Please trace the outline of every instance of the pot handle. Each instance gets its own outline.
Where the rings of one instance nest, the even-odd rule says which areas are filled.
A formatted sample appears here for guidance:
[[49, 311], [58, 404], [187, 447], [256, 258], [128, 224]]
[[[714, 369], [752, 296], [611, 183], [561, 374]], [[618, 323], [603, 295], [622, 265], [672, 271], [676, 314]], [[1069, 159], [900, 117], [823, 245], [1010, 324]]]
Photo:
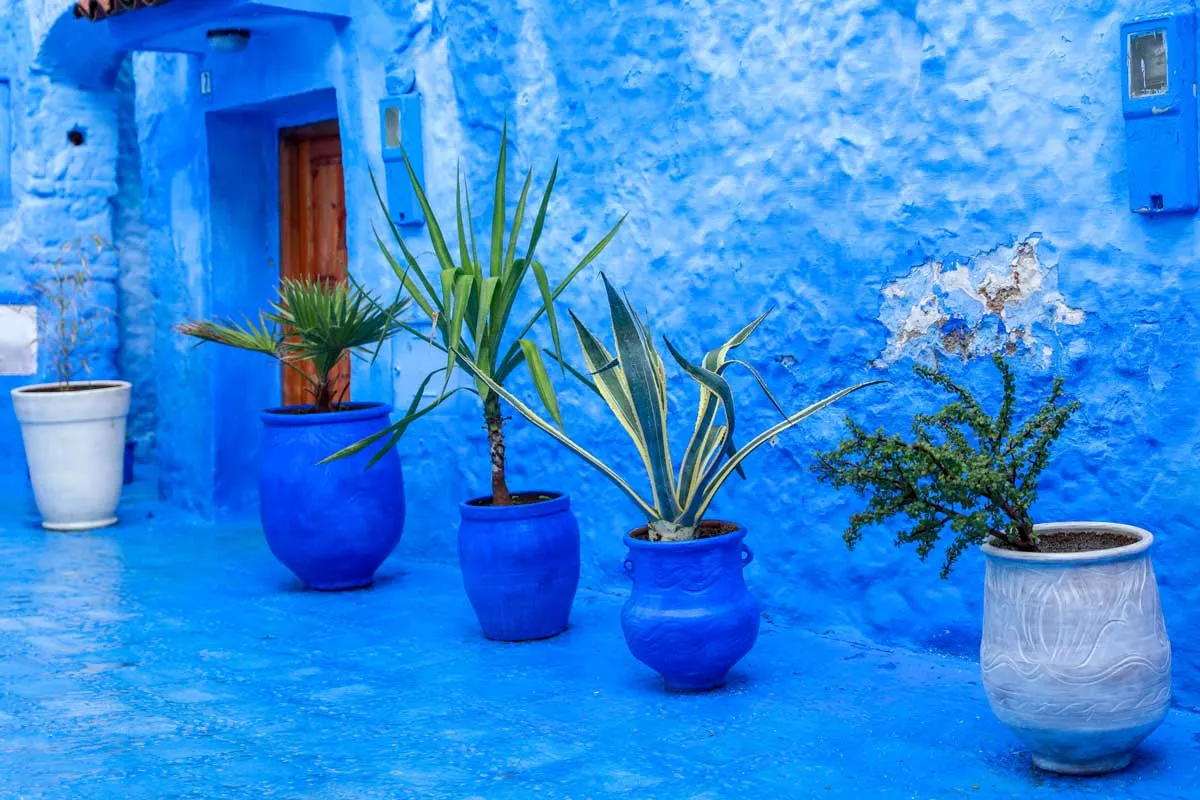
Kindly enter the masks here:
[[623, 569], [626, 575], [631, 579], [633, 578], [634, 570], [634, 565], [631, 559], [626, 558], [623, 563]]
[[749, 565], [754, 559], [754, 555], [751, 549], [743, 542], [741, 545], [741, 553], [742, 557], [741, 562], [743, 567]]

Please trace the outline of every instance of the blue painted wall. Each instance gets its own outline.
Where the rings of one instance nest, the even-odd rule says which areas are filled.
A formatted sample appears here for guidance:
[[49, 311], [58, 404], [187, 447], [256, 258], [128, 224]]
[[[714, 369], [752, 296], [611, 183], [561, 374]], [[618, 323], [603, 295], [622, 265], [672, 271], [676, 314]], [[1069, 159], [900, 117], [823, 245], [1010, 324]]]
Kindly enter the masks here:
[[[94, 58], [86, 81], [53, 80], [50, 59], [43, 61], [41, 46], [61, 18], [61, 6], [5, 0], [0, 6], [0, 80], [7, 81], [10, 98], [9, 131], [0, 141], [8, 152], [0, 153], [10, 163], [10, 187], [6, 199], [0, 202], [0, 292], [7, 302], [29, 302], [31, 284], [47, 274], [48, 266], [61, 259], [68, 266], [74, 257], [63, 248], [96, 235], [113, 243], [115, 198], [117, 194], [118, 106], [122, 96], [113, 83], [119, 58]], [[95, 378], [119, 376], [118, 356], [122, 333], [117, 290], [123, 267], [114, 251], [92, 259], [92, 279], [88, 300], [99, 325], [77, 353]], [[38, 376], [0, 376], [0, 469], [7, 491], [25, 493], [24, 457], [18, 429], [12, 416], [9, 392], [14, 387], [52, 377], [46, 348], [40, 348]], [[67, 139], [71, 130], [82, 132], [85, 140], [77, 146]], [[78, 47], [75, 54], [84, 60], [94, 55], [88, 47]]]
[[[454, 161], [462, 157], [482, 190], [499, 119], [508, 112], [517, 143], [516, 165], [548, 172], [550, 154], [560, 154], [563, 171], [545, 254], [562, 268], [626, 209], [631, 217], [600, 266], [637, 298], [652, 326], [696, 354], [770, 304], [779, 308], [747, 353], [792, 408], [860, 378], [886, 374], [895, 382], [843, 406], [868, 423], [898, 426], [904, 413], [934, 402], [909, 376], [910, 358], [933, 359], [980, 387], [990, 385], [991, 367], [974, 356], [1009, 346], [1030, 391], [1044, 391], [1052, 373], [1065, 374], [1086, 408], [1063, 442], [1037, 511], [1043, 520], [1100, 518], [1145, 525], [1160, 536], [1158, 566], [1178, 655], [1181, 698], [1195, 702], [1200, 645], [1191, 635], [1200, 563], [1192, 556], [1198, 343], [1193, 271], [1198, 246], [1195, 218], [1147, 220], [1128, 213], [1117, 31], [1121, 20], [1149, 9], [1132, 3], [1072, 4], [1045, 15], [1042, 4], [1010, 4], [818, 2], [797, 13], [792, 3], [623, 6], [583, 2], [438, 5], [408, 50], [428, 97], [427, 175], [440, 208], [451, 209]], [[856, 500], [816, 485], [808, 472], [812, 450], [832, 444], [841, 431], [839, 413], [828, 413], [753, 458], [750, 481], [730, 483], [714, 512], [746, 523], [759, 556], [748, 577], [770, 612], [818, 629], [834, 629], [969, 654], [977, 648], [982, 563], [972, 555], [947, 583], [880, 532], [849, 555], [840, 532]], [[482, 433], [466, 402], [420, 428], [406, 443], [411, 490], [427, 498], [428, 518], [413, 520], [405, 548], [451, 556], [454, 500], [487, 486]], [[619, 534], [637, 521], [627, 502], [536, 434], [515, 423], [509, 451], [517, 485], [570, 487], [584, 523], [586, 573], [594, 584], [618, 584]], [[602, 447], [615, 429], [592, 400], [581, 395], [564, 410], [580, 437]], [[568, 296], [568, 304], [587, 321], [605, 319], [597, 279], [589, 276]], [[694, 396], [685, 380], [679, 386], [681, 440]], [[623, 447], [620, 466], [636, 475], [635, 458]], [[760, 401], [751, 410], [764, 423], [770, 414]]]
[[[509, 116], [514, 173], [532, 165], [544, 179], [556, 153], [563, 163], [542, 252], [553, 274], [561, 273], [626, 210], [631, 216], [599, 266], [635, 297], [652, 328], [697, 354], [771, 304], [778, 308], [746, 353], [792, 408], [861, 378], [888, 375], [894, 382], [842, 406], [870, 424], [900, 425], [905, 414], [935, 401], [910, 378], [911, 359], [933, 360], [980, 388], [991, 386], [986, 352], [1009, 350], [1029, 391], [1043, 392], [1053, 374], [1064, 374], [1086, 407], [1064, 440], [1038, 507], [1040, 519], [1112, 519], [1145, 526], [1160, 536], [1157, 560], [1185, 704], [1200, 698], [1200, 644], [1193, 635], [1200, 561], [1193, 552], [1200, 385], [1195, 217], [1145, 219], [1129, 214], [1120, 96], [1119, 23], [1152, 7], [1133, 2], [991, 5], [934, 0], [916, 3], [819, 0], [798, 11], [790, 1], [618, 4], [581, 0], [351, 1], [352, 21], [342, 30], [310, 24], [289, 40], [265, 35], [240, 56], [137, 55], [133, 61], [145, 245], [154, 303], [154, 328], [130, 333], [121, 352], [154, 359], [157, 446], [164, 495], [195, 508], [216, 509], [218, 474], [253, 454], [227, 455], [223, 430], [248, 430], [245, 418], [225, 423], [219, 356], [178, 340], [169, 327], [186, 316], [259, 307], [258, 281], [233, 285], [222, 257], [259, 234], [234, 231], [212, 203], [226, 166], [214, 166], [215, 113], [265, 115], [272, 104], [313, 91], [333, 91], [345, 146], [351, 271], [364, 283], [387, 292], [395, 282], [372, 246], [371, 225], [379, 222], [366, 169], [381, 167], [376, 117], [388, 70], [412, 68], [424, 98], [426, 179], [435, 206], [451, 213], [456, 164], [484, 197], [502, 117]], [[828, 413], [755, 456], [748, 481], [729, 484], [714, 513], [746, 523], [758, 556], [748, 576], [771, 616], [814, 628], [970, 654], [977, 647], [982, 565], [972, 554], [946, 583], [879, 532], [850, 555], [840, 541], [841, 528], [857, 501], [816, 485], [808, 472], [812, 450], [832, 444], [841, 431], [838, 413]], [[465, 397], [426, 419], [402, 444], [413, 505], [401, 554], [454, 559], [457, 501], [486, 491], [488, 468], [479, 413]], [[509, 450], [513, 486], [568, 488], [583, 524], [585, 583], [620, 586], [621, 533], [639, 522], [628, 502], [537, 433], [514, 420]], [[419, 342], [400, 341], [373, 367], [356, 367], [355, 395], [404, 402], [437, 355]], [[573, 393], [563, 401], [572, 431], [636, 476], [638, 463], [593, 399]], [[595, 270], [563, 298], [582, 318], [600, 325], [605, 316]], [[27, 165], [71, 158], [49, 148], [56, 138], [23, 134]], [[675, 391], [681, 440], [692, 415], [691, 383], [681, 379]], [[23, 112], [35, 134], [50, 131], [66, 111]], [[770, 409], [752, 399], [745, 416], [765, 425]], [[214, 94], [199, 96], [199, 71], [212, 73]], [[20, 90], [19, 103], [47, 102], [50, 94]]]

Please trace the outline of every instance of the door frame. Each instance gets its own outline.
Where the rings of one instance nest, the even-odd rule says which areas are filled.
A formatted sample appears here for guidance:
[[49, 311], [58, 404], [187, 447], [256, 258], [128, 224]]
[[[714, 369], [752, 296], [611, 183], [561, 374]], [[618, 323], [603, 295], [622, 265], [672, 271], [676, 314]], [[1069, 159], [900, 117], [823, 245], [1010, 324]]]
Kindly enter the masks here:
[[[336, 92], [331, 88], [275, 99], [257, 106], [206, 111], [207, 206], [204, 281], [207, 288], [205, 316], [257, 319], [258, 312], [267, 307], [280, 276], [280, 226], [279, 169], [281, 131], [333, 119], [341, 120]], [[261, 437], [261, 410], [278, 407], [282, 396], [281, 371], [262, 361], [259, 355], [218, 348], [202, 352], [211, 399], [209, 420], [212, 472], [197, 479], [197, 487], [210, 493], [212, 511], [217, 517], [238, 519], [258, 514], [257, 476]], [[234, 206], [249, 193], [260, 199], [261, 215], [249, 220], [240, 215], [222, 212], [222, 208]], [[218, 185], [213, 176], [224, 169], [221, 164], [241, 165], [240, 182], [228, 177]], [[355, 207], [347, 196], [347, 214]]]
[[[347, 232], [348, 216], [344, 153], [339, 122], [336, 118], [298, 125], [278, 128], [278, 162], [277, 211], [279, 242], [278, 276], [281, 280], [296, 263], [311, 266], [314, 231], [304, 209], [313, 203], [309, 182], [296, 179], [303, 169], [307, 154], [306, 143], [336, 138], [338, 145], [338, 170], [341, 176], [341, 249], [343, 258], [341, 268], [334, 271], [345, 273], [344, 279], [349, 283], [349, 266]], [[338, 402], [349, 402], [351, 398], [352, 374], [350, 358], [347, 354], [338, 364], [336, 384], [340, 390], [334, 395]], [[288, 366], [281, 366], [279, 401], [285, 405], [309, 401], [298, 397], [288, 398]], [[293, 277], [301, 270], [292, 270]]]

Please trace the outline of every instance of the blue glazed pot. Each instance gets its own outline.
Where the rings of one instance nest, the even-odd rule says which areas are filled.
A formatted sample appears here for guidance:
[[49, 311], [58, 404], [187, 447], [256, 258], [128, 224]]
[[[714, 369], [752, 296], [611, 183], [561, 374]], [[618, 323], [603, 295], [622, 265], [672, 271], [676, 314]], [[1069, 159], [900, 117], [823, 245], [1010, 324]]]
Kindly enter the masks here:
[[405, 510], [401, 462], [394, 448], [369, 470], [365, 468], [372, 455], [371, 450], [321, 466], [316, 462], [388, 426], [390, 407], [382, 403], [363, 403], [351, 410], [328, 413], [284, 413], [287, 409], [269, 409], [260, 414], [265, 427], [260, 462], [260, 513], [265, 537], [273, 554], [309, 587], [320, 590], [343, 590], [371, 585], [376, 570], [393, 551], [402, 534]]
[[465, 589], [486, 638], [503, 641], [520, 641], [550, 638], [567, 628], [572, 603], [578, 586], [580, 570], [580, 532], [567, 495], [555, 492], [521, 492], [517, 495], [542, 495], [552, 498], [541, 502], [507, 506], [476, 505], [481, 498], [460, 505], [459, 555]]
[[667, 690], [702, 691], [724, 686], [728, 671], [752, 649], [757, 637], [760, 618], [759, 605], [744, 583], [743, 569], [754, 557], [743, 541], [746, 531], [740, 528], [732, 532], [708, 538], [682, 542], [653, 542], [628, 535], [624, 540], [629, 552], [624, 568], [633, 580], [632, 594], [622, 609], [622, 626], [629, 649], [636, 658], [663, 676]]

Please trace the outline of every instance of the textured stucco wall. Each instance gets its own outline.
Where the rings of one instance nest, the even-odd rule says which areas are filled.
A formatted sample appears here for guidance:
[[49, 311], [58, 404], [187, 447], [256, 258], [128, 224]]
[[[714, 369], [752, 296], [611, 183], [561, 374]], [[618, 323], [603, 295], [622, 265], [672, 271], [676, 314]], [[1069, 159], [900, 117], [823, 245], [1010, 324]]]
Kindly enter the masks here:
[[113, 237], [120, 265], [118, 310], [122, 344], [118, 357], [118, 367], [123, 378], [132, 382], [138, 388], [131, 394], [131, 406], [127, 424], [127, 436], [138, 443], [139, 458], [149, 461], [153, 451], [156, 401], [155, 319], [154, 306], [156, 297], [152, 282], [153, 264], [148, 246], [150, 232], [143, 210], [144, 191], [136, 113], [132, 57], [126, 57], [115, 86], [118, 97], [118, 137], [117, 174], [118, 194], [114, 202]]
[[[936, 400], [910, 378], [911, 358], [932, 359], [979, 387], [990, 386], [991, 366], [961, 357], [1011, 345], [1024, 387], [1043, 393], [1052, 374], [1064, 374], [1086, 407], [1063, 441], [1037, 510], [1041, 520], [1112, 519], [1145, 526], [1160, 536], [1157, 560], [1185, 703], [1195, 699], [1200, 650], [1191, 634], [1200, 564], [1192, 555], [1198, 347], [1193, 269], [1198, 247], [1194, 218], [1144, 220], [1127, 212], [1117, 25], [1150, 8], [1132, 3], [1027, 4], [818, 2], [812, 4], [717, 2], [649, 5], [530, 1], [415, 5], [431, 21], [401, 54], [415, 64], [426, 98], [426, 177], [439, 208], [451, 212], [454, 163], [462, 158], [481, 197], [501, 117], [508, 113], [516, 145], [515, 168], [548, 172], [552, 153], [563, 158], [558, 193], [541, 255], [560, 272], [624, 210], [631, 216], [599, 266], [633, 295], [653, 328], [697, 355], [770, 304], [778, 309], [746, 352], [791, 409], [857, 379], [884, 375], [894, 382], [842, 405], [864, 422], [892, 425]], [[840, 413], [829, 411], [751, 459], [749, 481], [731, 481], [714, 512], [746, 523], [759, 556], [747, 576], [769, 612], [815, 628], [850, 628], [874, 637], [970, 654], [977, 648], [983, 564], [975, 553], [944, 583], [936, 568], [893, 548], [884, 529], [847, 554], [839, 533], [856, 500], [816, 485], [808, 473], [812, 450], [832, 444], [840, 433]], [[424, 499], [403, 547], [453, 557], [454, 501], [486, 488], [487, 466], [477, 417], [465, 400], [416, 429], [405, 443], [410, 493]], [[626, 501], [535, 432], [516, 422], [509, 450], [515, 485], [569, 488], [583, 523], [586, 580], [619, 585], [620, 534], [638, 521]], [[617, 458], [622, 471], [636, 476], [638, 465], [601, 407], [580, 395], [565, 407], [573, 433]], [[601, 325], [605, 315], [594, 271], [563, 299], [584, 319]], [[677, 385], [680, 442], [690, 422], [694, 392], [682, 377]], [[768, 420], [767, 407], [755, 399], [746, 416]], [[925, 315], [928, 323], [904, 337], [904, 322]]]
[[[562, 300], [598, 327], [605, 317], [597, 269], [628, 290], [654, 330], [696, 355], [772, 304], [777, 310], [745, 352], [791, 409], [860, 378], [886, 376], [894, 382], [842, 404], [860, 420], [893, 426], [934, 399], [910, 378], [911, 359], [934, 360], [982, 388], [992, 372], [981, 355], [998, 346], [1012, 352], [1024, 386], [1042, 393], [1053, 374], [1064, 374], [1085, 408], [1063, 441], [1037, 511], [1041, 519], [1108, 518], [1145, 526], [1160, 536], [1157, 560], [1185, 703], [1195, 703], [1200, 649], [1191, 636], [1200, 560], [1192, 555], [1199, 345], [1193, 268], [1198, 242], [1194, 218], [1142, 219], [1127, 212], [1117, 25], [1150, 7], [1131, 2], [1023, 3], [816, 1], [800, 9], [785, 0], [642, 4], [568, 0], [354, 1], [355, 21], [334, 36], [308, 33], [289, 51], [267, 48], [226, 59], [139, 55], [134, 60], [146, 264], [153, 264], [154, 325], [127, 331], [124, 354], [154, 352], [162, 485], [168, 498], [211, 509], [213, 476], [220, 466], [214, 443], [211, 355], [178, 340], [169, 325], [211, 309], [213, 231], [209, 229], [205, 110], [275, 102], [294, 93], [335, 89], [345, 151], [351, 270], [364, 283], [384, 291], [395, 285], [370, 240], [375, 211], [366, 170], [380, 168], [376, 105], [388, 71], [413, 69], [424, 98], [426, 178], [436, 208], [452, 213], [455, 166], [461, 163], [478, 197], [485, 197], [502, 117], [509, 115], [514, 175], [532, 165], [543, 180], [556, 153], [563, 164], [540, 255], [558, 276], [626, 210], [630, 219], [606, 254]], [[839, 533], [856, 500], [816, 485], [808, 472], [813, 449], [831, 445], [841, 432], [839, 412], [827, 412], [752, 458], [749, 480], [729, 483], [713, 513], [745, 523], [758, 558], [747, 574], [769, 615], [811, 627], [972, 654], [978, 643], [982, 563], [972, 554], [945, 583], [880, 531], [849, 555]], [[401, 554], [454, 559], [458, 501], [487, 488], [487, 462], [479, 413], [465, 397], [424, 420], [403, 443], [411, 510]], [[542, 436], [514, 419], [509, 448], [513, 486], [570, 490], [583, 527], [585, 582], [620, 586], [621, 533], [639, 522], [627, 501]], [[59, 122], [86, 112], [95, 131], [118, 130], [120, 103], [96, 104], [95, 94], [43, 89], [28, 94], [45, 110], [25, 113], [25, 169], [82, 169], [62, 147]], [[375, 367], [356, 367], [355, 393], [403, 403], [436, 356], [420, 343], [398, 341]], [[572, 391], [563, 400], [571, 431], [636, 478], [640, 464], [597, 402]], [[95, 162], [98, 192], [110, 197], [127, 187], [114, 144], [111, 159]], [[691, 381], [676, 376], [677, 443], [686, 435], [695, 403]], [[743, 382], [743, 431], [770, 420], [770, 411]], [[199, 69], [215, 73], [214, 97], [198, 97]], [[30, 210], [51, 201], [33, 194]], [[247, 312], [263, 299], [244, 297]]]
[[[83, 47], [74, 54], [84, 60], [94, 56], [88, 80], [81, 83], [59, 73], [53, 56], [71, 48], [56, 21], [61, 17], [62, 5], [6, 0], [0, 3], [0, 77], [10, 81], [12, 101], [12, 204], [0, 210], [0, 290], [9, 301], [29, 296], [31, 284], [45, 276], [51, 264], [61, 259], [66, 269], [79, 258], [62, 248], [97, 235], [112, 243], [114, 203], [117, 193], [117, 105], [120, 94], [111, 88], [112, 62]], [[121, 338], [117, 284], [122, 268], [114, 251], [91, 258], [92, 281], [87, 301], [96, 324], [92, 335], [76, 352], [87, 364], [91, 378], [120, 376], [117, 356]], [[0, 408], [4, 418], [0, 452], [0, 470], [19, 479], [24, 475], [24, 458], [19, 433], [12, 416], [8, 389], [37, 380], [33, 377], [0, 377]], [[38, 378], [51, 379], [47, 348], [40, 347]], [[75, 146], [67, 138], [72, 129], [83, 133], [83, 143]]]
[[184, 319], [202, 317], [209, 312], [209, 279], [205, 255], [208, 247], [207, 204], [208, 176], [195, 58], [180, 55], [140, 53], [133, 57], [136, 86], [134, 106], [143, 192], [142, 219], [145, 226], [146, 262], [152, 266], [150, 286], [153, 297], [153, 346], [143, 340], [137, 346], [155, 353], [156, 449], [160, 487], [163, 498], [200, 512], [211, 512], [215, 470], [213, 429], [211, 349], [195, 347], [173, 332], [172, 326]]

